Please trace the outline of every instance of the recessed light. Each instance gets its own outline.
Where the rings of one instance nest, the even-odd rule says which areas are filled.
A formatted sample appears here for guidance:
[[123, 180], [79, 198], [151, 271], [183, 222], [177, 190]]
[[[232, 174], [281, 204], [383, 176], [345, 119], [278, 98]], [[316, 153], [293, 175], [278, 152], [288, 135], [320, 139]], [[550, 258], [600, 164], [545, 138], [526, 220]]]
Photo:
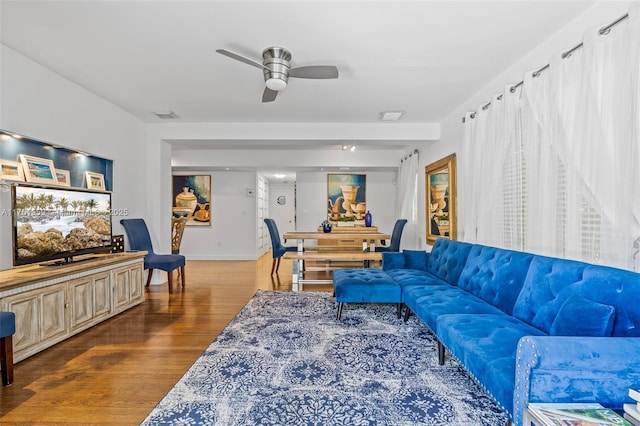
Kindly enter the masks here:
[[406, 112], [402, 111], [385, 111], [387, 112], [382, 112], [380, 115], [380, 120], [383, 121], [396, 121], [400, 119], [403, 115]]
[[274, 174], [274, 177], [277, 178], [281, 179], [286, 177], [286, 175], [284, 174]]

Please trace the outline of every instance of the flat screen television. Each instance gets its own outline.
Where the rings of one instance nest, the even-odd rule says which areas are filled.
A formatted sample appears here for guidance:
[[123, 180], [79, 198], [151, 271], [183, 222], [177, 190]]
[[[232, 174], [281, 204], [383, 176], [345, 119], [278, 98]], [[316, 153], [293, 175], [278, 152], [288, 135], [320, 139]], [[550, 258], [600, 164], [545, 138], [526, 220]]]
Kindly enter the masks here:
[[73, 256], [95, 253], [109, 252], [112, 244], [111, 197], [111, 193], [72, 188], [54, 188], [21, 184], [13, 187], [12, 192], [13, 262], [14, 266], [44, 262], [55, 260], [48, 264], [59, 264], [73, 261]]

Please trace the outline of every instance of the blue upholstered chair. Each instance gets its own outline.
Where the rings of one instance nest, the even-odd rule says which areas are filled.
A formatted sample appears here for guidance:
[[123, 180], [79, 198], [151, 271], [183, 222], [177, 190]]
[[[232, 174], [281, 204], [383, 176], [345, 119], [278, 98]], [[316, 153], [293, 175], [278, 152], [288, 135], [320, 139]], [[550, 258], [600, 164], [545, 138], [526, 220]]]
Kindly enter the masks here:
[[264, 221], [269, 231], [271, 239], [273, 262], [272, 264], [271, 275], [278, 272], [281, 257], [283, 256], [285, 252], [292, 251], [292, 252], [297, 250], [297, 247], [287, 247], [282, 244], [280, 235], [276, 224], [274, 220], [269, 218], [265, 218]]
[[395, 224], [392, 232], [390, 246], [376, 246], [375, 249], [376, 252], [400, 252], [400, 245], [403, 229], [407, 222], [407, 219], [398, 219]]
[[172, 279], [173, 271], [179, 268], [182, 287], [185, 288], [185, 277], [184, 268], [186, 261], [184, 255], [174, 254], [157, 254], [154, 252], [148, 228], [144, 220], [139, 218], [134, 219], [125, 219], [119, 220], [126, 232], [131, 250], [147, 251], [144, 261], [144, 268], [149, 270], [146, 285], [147, 288], [150, 283], [152, 275], [154, 269], [159, 269], [167, 272], [168, 278], [168, 287], [170, 294], [172, 291]]
[[13, 381], [13, 348], [12, 337], [15, 333], [15, 314], [12, 312], [0, 312], [0, 367], [3, 386], [9, 386]]

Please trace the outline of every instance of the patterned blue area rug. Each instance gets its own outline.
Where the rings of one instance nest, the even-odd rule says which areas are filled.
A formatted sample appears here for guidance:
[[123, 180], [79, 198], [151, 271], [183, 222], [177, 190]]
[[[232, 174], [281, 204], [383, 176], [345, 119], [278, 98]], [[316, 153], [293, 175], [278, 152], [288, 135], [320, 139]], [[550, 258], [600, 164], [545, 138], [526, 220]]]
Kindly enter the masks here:
[[394, 305], [347, 305], [340, 322], [335, 319], [336, 301], [328, 292], [276, 292], [258, 291], [141, 424], [148, 425], [455, 425], [465, 426], [478, 425], [494, 426], [507, 424], [507, 417], [462, 369], [455, 361], [448, 360], [445, 366], [438, 366], [435, 339], [414, 316], [406, 324], [396, 318]]

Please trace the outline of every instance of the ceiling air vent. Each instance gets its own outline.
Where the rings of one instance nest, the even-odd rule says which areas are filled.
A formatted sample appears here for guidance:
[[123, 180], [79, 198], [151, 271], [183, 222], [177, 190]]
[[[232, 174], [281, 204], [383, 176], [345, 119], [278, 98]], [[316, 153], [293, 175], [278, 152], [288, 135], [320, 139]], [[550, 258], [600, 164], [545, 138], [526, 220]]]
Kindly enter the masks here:
[[396, 121], [400, 119], [404, 114], [404, 111], [385, 111], [387, 112], [382, 112], [380, 115], [380, 120], [383, 121]]
[[166, 112], [156, 112], [152, 113], [154, 114], [161, 119], [174, 119], [179, 118], [173, 111], [170, 111]]

